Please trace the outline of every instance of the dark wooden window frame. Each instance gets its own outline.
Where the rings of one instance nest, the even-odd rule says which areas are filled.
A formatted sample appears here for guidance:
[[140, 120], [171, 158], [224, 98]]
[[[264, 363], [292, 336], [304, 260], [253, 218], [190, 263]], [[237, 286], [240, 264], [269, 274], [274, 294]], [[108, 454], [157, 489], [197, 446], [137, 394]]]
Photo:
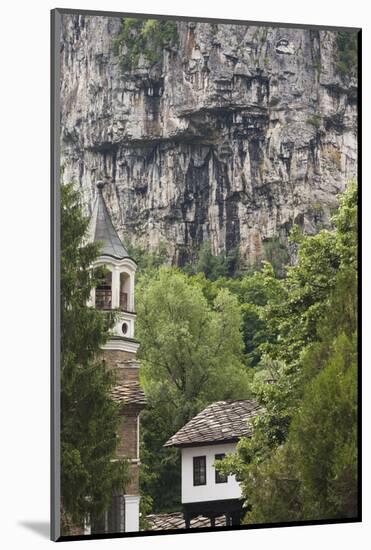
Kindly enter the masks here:
[[[224, 483], [228, 483], [228, 477], [229, 476], [221, 474], [215, 467], [215, 483], [218, 484]], [[221, 460], [225, 458], [225, 453], [219, 453], [214, 455], [215, 460]]]
[[[204, 456], [197, 456], [193, 457], [193, 485], [196, 486], [200, 486], [205, 485], [207, 484], [206, 469], [206, 455], [202, 455]], [[200, 466], [203, 465], [203, 468]], [[203, 472], [203, 477], [202, 475]]]

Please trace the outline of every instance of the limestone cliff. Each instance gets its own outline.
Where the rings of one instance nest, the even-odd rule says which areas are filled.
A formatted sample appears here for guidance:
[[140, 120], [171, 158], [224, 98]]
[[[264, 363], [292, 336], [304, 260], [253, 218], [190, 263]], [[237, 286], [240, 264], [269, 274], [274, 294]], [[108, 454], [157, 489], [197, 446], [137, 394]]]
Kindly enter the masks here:
[[133, 69], [124, 71], [112, 44], [121, 30], [121, 20], [117, 18], [64, 15], [61, 40], [62, 76], [61, 80], [62, 122], [61, 147], [65, 181], [75, 179], [80, 183], [88, 209], [94, 200], [96, 179], [110, 177], [111, 183], [105, 190], [106, 199], [119, 233], [148, 248], [155, 248], [160, 241], [166, 241], [172, 262], [183, 264], [203, 240], [210, 240], [215, 254], [239, 246], [242, 255], [252, 262], [263, 253], [263, 242], [276, 236], [285, 239], [293, 222], [297, 222], [309, 233], [329, 224], [330, 211], [336, 204], [336, 195], [356, 173], [357, 81], [337, 69], [338, 50], [337, 33], [330, 31], [177, 21], [178, 43], [162, 48], [160, 61], [151, 67], [143, 54]]

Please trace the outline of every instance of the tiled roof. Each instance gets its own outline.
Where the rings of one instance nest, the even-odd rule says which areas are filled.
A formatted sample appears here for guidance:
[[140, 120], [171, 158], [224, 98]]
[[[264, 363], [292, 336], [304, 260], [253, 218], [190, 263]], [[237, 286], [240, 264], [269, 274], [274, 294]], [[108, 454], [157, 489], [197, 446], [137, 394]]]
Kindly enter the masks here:
[[240, 401], [219, 401], [211, 404], [192, 419], [167, 441], [164, 446], [191, 446], [197, 444], [230, 441], [235, 441], [242, 437], [251, 435], [251, 419], [256, 416], [260, 408], [258, 404], [252, 400], [242, 400]]
[[115, 386], [112, 390], [111, 393], [113, 400], [124, 405], [146, 405], [146, 399], [143, 391], [137, 381], [129, 381], [124, 384]]
[[[183, 529], [185, 529], [185, 522], [182, 512], [173, 512], [175, 513], [153, 514], [149, 515], [145, 518], [147, 519], [151, 530]], [[210, 519], [203, 516], [198, 516], [190, 520], [190, 528], [197, 528], [210, 527]], [[215, 526], [217, 527], [226, 525], [225, 520], [225, 516], [215, 517]]]

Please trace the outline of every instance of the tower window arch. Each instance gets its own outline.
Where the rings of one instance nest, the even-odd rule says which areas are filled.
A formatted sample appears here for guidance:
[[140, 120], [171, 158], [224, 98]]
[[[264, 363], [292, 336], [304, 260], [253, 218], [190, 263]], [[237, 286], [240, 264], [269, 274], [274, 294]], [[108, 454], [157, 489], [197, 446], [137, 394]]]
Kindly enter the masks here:
[[130, 275], [124, 272], [120, 272], [120, 309], [127, 311], [129, 311], [130, 305]]
[[107, 270], [101, 278], [99, 283], [96, 288], [95, 293], [95, 307], [98, 309], [112, 309], [112, 272]]

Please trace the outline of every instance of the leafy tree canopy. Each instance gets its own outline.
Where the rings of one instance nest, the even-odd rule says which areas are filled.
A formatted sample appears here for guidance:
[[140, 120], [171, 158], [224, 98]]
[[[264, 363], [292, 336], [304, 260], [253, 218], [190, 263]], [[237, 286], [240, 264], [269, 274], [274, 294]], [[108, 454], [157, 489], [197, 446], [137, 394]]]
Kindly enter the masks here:
[[[166, 440], [209, 403], [222, 399], [246, 398], [249, 394], [249, 377], [242, 361], [242, 343], [240, 330], [241, 316], [237, 299], [227, 289], [219, 289], [212, 303], [208, 303], [197, 278], [190, 277], [173, 268], [160, 268], [153, 278], [141, 278], [137, 292], [137, 309], [138, 313], [137, 332], [141, 345], [142, 379], [149, 403], [148, 409], [142, 415], [142, 435], [144, 446], [143, 459], [148, 476], [142, 477], [143, 490], [154, 497], [154, 510], [171, 508], [172, 504], [179, 506], [180, 487], [180, 470], [177, 450], [162, 447]], [[175, 493], [176, 486], [179, 492]]]
[[237, 277], [241, 275], [243, 266], [238, 248], [216, 255], [212, 253], [212, 249], [210, 241], [204, 241], [199, 249], [194, 262], [188, 263], [184, 266], [183, 271], [191, 275], [201, 273], [209, 280], [214, 281], [223, 277]]
[[249, 523], [348, 517], [355, 517], [357, 512], [357, 364], [356, 347], [357, 325], [357, 187], [352, 183], [340, 200], [340, 207], [333, 220], [335, 229], [331, 231], [322, 231], [316, 236], [293, 235], [299, 245], [298, 264], [288, 270], [287, 278], [279, 282], [279, 289], [268, 300], [262, 314], [275, 338], [262, 346], [264, 352], [254, 377], [253, 390], [264, 410], [255, 421], [253, 437], [240, 440], [237, 454], [229, 457], [220, 465], [221, 471], [238, 474], [242, 479], [243, 493], [250, 509], [245, 519]]

